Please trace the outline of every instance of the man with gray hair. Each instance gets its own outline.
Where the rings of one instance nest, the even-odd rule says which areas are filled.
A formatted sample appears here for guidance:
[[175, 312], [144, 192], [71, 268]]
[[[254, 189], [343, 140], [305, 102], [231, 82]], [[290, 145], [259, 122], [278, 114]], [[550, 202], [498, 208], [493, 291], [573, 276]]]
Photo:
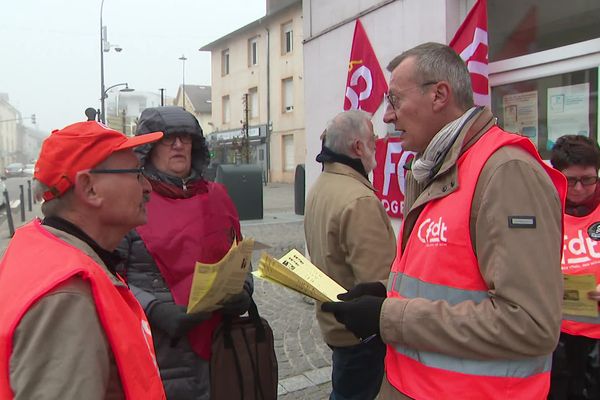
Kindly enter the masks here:
[[384, 120], [400, 132], [403, 149], [418, 153], [406, 178], [405, 217], [385, 296], [359, 285], [347, 294], [343, 303], [323, 303], [323, 309], [330, 312], [349, 329], [360, 336], [378, 333], [388, 346], [385, 363], [386, 375], [381, 392], [383, 399], [545, 399], [549, 388], [551, 356], [559, 336], [562, 294], [561, 258], [562, 238], [562, 207], [566, 186], [565, 178], [543, 162], [529, 139], [505, 132], [497, 126], [490, 109], [473, 106], [469, 74], [465, 64], [449, 46], [426, 42], [394, 58], [388, 67], [391, 75]]
[[[363, 111], [353, 110], [340, 113], [329, 122], [322, 136], [323, 143], [322, 150], [315, 160], [323, 164], [323, 171], [308, 194], [304, 224], [308, 252], [313, 263], [347, 290], [360, 283], [387, 279], [395, 253], [395, 237], [387, 215], [368, 178], [368, 174], [375, 168], [375, 136], [369, 114]], [[333, 349], [332, 392], [330, 399], [374, 399], [378, 393], [382, 382], [385, 347], [378, 335], [359, 338], [337, 321], [332, 314], [322, 312], [318, 303], [315, 311], [325, 342]]]

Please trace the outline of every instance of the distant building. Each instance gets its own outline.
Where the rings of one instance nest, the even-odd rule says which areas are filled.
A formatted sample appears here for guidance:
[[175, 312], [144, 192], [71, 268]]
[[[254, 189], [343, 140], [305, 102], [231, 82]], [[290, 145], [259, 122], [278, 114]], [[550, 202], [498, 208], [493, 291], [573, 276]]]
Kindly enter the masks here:
[[8, 94], [4, 93], [0, 93], [0, 171], [4, 172], [5, 166], [13, 162], [22, 162], [22, 117], [20, 112], [13, 106], [9, 102]]
[[173, 104], [184, 108], [193, 114], [198, 120], [202, 128], [205, 135], [213, 131], [211, 99], [211, 87], [203, 85], [193, 85], [185, 84], [185, 104], [184, 102], [183, 89], [181, 84], [179, 88]]
[[114, 97], [111, 97], [107, 103], [107, 117], [106, 119], [107, 125], [114, 129], [121, 131], [127, 135], [134, 136], [138, 119], [142, 111], [146, 108], [160, 106], [160, 94], [151, 92], [134, 91], [132, 92], [117, 92]]
[[[293, 182], [296, 165], [304, 163], [306, 150], [305, 139], [303, 64], [303, 40], [302, 0], [268, 0], [265, 16], [204, 46], [199, 50], [211, 52], [212, 74], [212, 114], [213, 132], [208, 136], [215, 162], [230, 163], [240, 159], [240, 154], [248, 154], [251, 163], [261, 164], [265, 173], [265, 178], [274, 182]], [[249, 148], [245, 151], [244, 142], [247, 133]]]

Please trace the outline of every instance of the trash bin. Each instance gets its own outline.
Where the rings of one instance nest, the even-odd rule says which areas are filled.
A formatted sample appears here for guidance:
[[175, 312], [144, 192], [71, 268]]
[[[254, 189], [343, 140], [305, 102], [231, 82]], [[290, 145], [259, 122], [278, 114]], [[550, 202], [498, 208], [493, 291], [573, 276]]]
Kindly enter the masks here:
[[222, 164], [217, 166], [215, 182], [222, 183], [226, 188], [228, 193], [236, 207], [239, 215], [240, 220], [263, 219], [263, 205], [262, 166], [255, 164]]
[[298, 164], [295, 171], [294, 190], [295, 210], [295, 214], [300, 215], [304, 215], [305, 207], [305, 164]]

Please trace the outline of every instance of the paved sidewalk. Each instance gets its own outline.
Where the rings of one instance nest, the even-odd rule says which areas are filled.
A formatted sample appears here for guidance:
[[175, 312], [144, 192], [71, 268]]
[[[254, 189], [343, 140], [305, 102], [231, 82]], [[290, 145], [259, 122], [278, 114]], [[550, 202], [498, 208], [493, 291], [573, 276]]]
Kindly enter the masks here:
[[[274, 333], [276, 353], [279, 365], [279, 399], [287, 400], [298, 399], [327, 399], [331, 390], [330, 380], [331, 374], [331, 351], [322, 340], [314, 312], [314, 301], [289, 290], [255, 278], [255, 298], [261, 315], [269, 321]], [[265, 250], [278, 259], [294, 247], [303, 253], [305, 249], [303, 221], [303, 217], [294, 213], [294, 200], [293, 185], [285, 184], [271, 184], [263, 189], [264, 203], [264, 220], [242, 221], [242, 232], [245, 237], [251, 237], [271, 247]], [[260, 255], [257, 251], [253, 258], [253, 265], [257, 265]]]
[[[279, 400], [318, 400], [327, 399], [331, 390], [330, 382], [331, 370], [331, 351], [323, 341], [315, 318], [313, 301], [284, 288], [261, 280], [255, 279], [255, 298], [261, 315], [268, 320], [274, 332], [275, 348], [279, 366]], [[293, 184], [270, 184], [263, 188], [264, 218], [260, 220], [241, 221], [243, 235], [254, 239], [270, 247], [264, 250], [278, 259], [294, 247], [303, 253], [305, 248], [303, 222], [303, 216], [294, 214], [294, 201]], [[6, 215], [0, 215], [0, 254], [4, 253], [10, 239]], [[26, 212], [26, 222], [37, 216], [41, 216], [40, 205], [34, 204], [31, 212]], [[15, 228], [23, 224], [20, 217], [20, 208], [15, 208], [13, 214]], [[257, 265], [260, 254], [258, 250], [253, 257], [253, 264]]]

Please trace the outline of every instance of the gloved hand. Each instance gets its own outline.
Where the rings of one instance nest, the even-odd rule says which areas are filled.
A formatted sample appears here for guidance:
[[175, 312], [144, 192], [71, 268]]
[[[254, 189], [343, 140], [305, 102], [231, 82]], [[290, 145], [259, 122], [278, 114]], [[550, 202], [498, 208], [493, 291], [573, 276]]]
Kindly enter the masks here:
[[361, 296], [368, 295], [385, 298], [387, 294], [387, 290], [385, 286], [379, 281], [372, 282], [360, 283], [350, 289], [348, 292], [340, 294], [336, 297], [340, 300], [347, 301], [361, 297]]
[[250, 294], [245, 290], [241, 290], [243, 291], [231, 297], [226, 303], [222, 304], [221, 312], [225, 315], [239, 316], [243, 314], [248, 311], [250, 304]]
[[160, 329], [167, 333], [172, 339], [179, 339], [189, 331], [201, 322], [210, 318], [212, 314], [206, 312], [190, 314], [186, 314], [186, 307], [178, 305], [173, 302], [157, 302], [149, 306], [148, 318], [151, 325]]
[[382, 305], [385, 298], [368, 295], [365, 295], [347, 302], [326, 302], [321, 305], [321, 310], [325, 312], [329, 312], [333, 313], [337, 321], [345, 325], [345, 327], [360, 339], [365, 339], [374, 334], [380, 334], [379, 322]]

